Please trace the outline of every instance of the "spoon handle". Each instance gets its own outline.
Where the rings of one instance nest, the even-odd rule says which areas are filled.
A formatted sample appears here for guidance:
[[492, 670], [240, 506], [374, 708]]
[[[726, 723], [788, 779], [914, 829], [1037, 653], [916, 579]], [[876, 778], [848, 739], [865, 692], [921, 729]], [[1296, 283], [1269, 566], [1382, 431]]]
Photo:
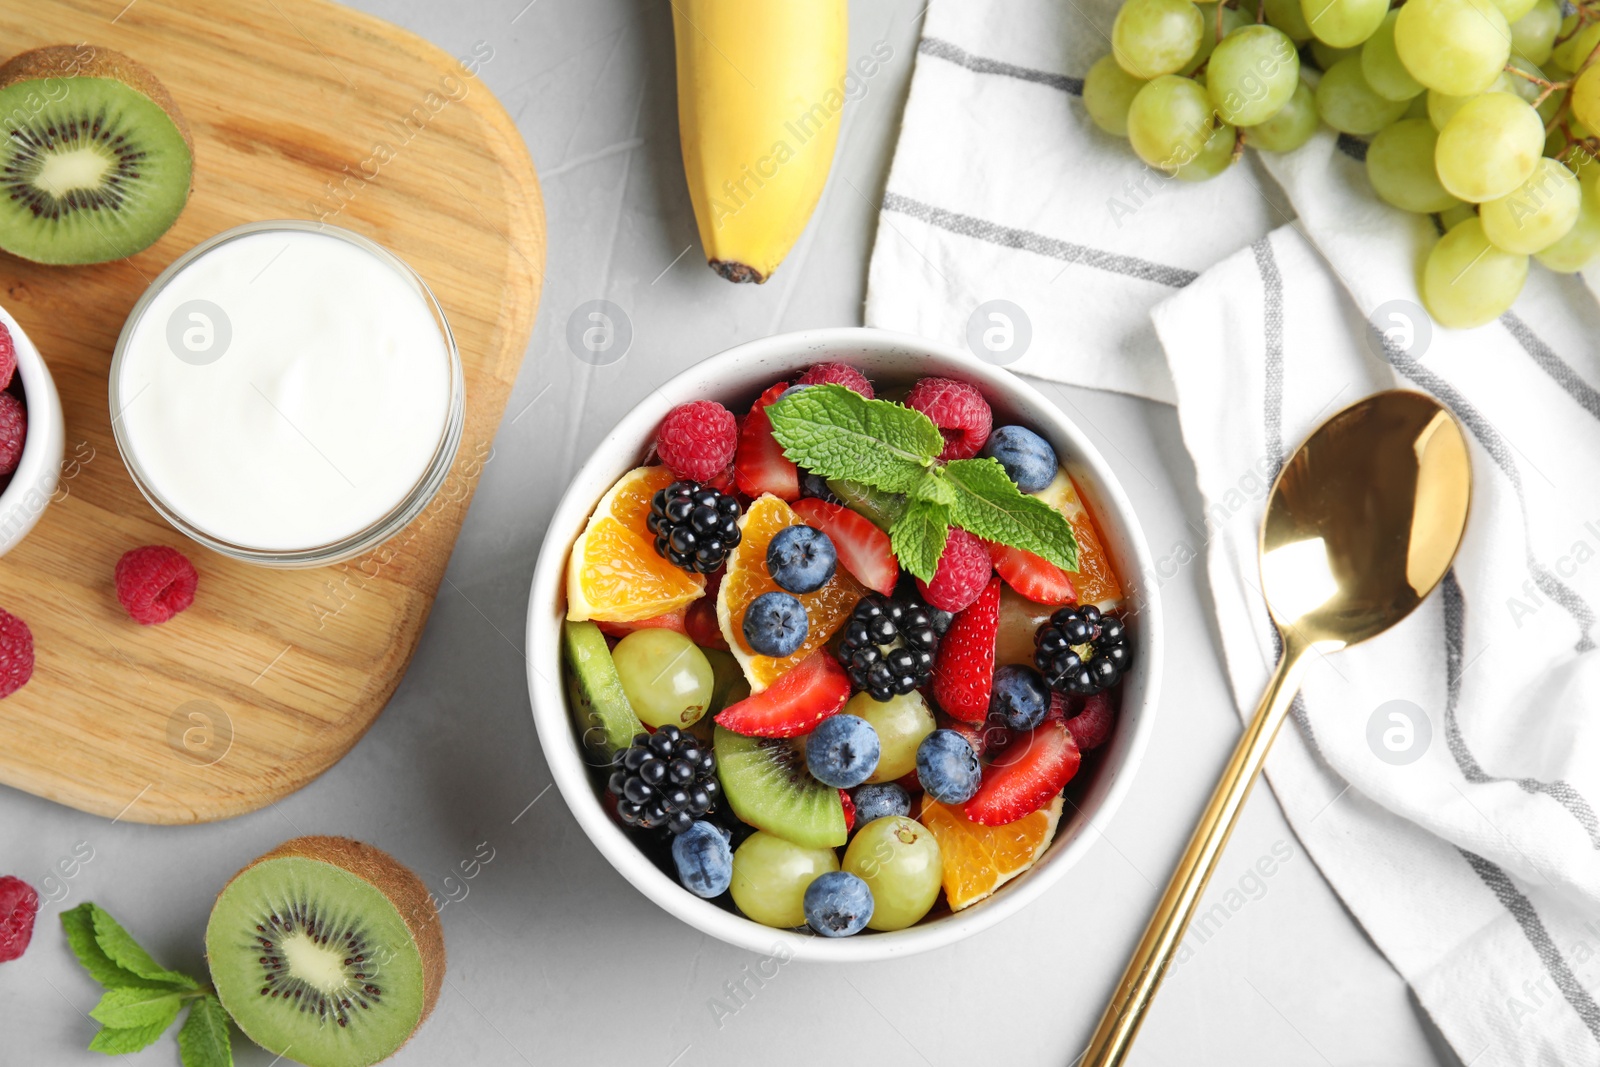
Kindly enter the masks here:
[[1284, 651], [1253, 717], [1237, 745], [1146, 930], [1081, 1060], [1082, 1067], [1116, 1067], [1125, 1059], [1172, 956], [1180, 944], [1276, 734], [1297, 691], [1307, 647], [1286, 634]]

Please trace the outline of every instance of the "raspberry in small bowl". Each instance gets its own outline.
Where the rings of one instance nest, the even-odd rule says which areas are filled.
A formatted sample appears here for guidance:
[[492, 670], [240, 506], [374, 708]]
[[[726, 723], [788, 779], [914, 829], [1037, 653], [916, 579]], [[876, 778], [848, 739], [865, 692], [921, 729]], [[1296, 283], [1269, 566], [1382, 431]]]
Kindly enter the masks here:
[[8, 312], [0, 307], [0, 556], [14, 548], [38, 522], [57, 489], [64, 449], [64, 422], [58, 393], [44, 360], [26, 333]]
[[829, 329], [765, 338], [712, 357], [666, 383], [625, 417], [580, 471], [552, 517], [533, 582], [526, 642], [534, 717], [552, 774], [581, 826], [617, 870], [666, 911], [713, 936], [748, 949], [833, 961], [885, 959], [951, 944], [1014, 914], [1064, 876], [1093, 840], [1088, 821], [1109, 817], [1126, 791], [1151, 729], [1160, 669], [1160, 610], [1148, 551], [1129, 502], [1086, 435], [1027, 383], [962, 351], [910, 336], [864, 329]]

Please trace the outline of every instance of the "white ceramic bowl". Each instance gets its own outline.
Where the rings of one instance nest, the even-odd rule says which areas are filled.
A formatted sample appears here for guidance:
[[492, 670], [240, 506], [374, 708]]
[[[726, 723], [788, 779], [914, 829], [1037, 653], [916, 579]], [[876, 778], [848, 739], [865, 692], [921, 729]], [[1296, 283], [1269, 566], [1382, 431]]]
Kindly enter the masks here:
[[[681, 920], [726, 942], [766, 955], [784, 951], [804, 960], [864, 961], [903, 956], [952, 944], [1018, 912], [1066, 874], [1094, 839], [1083, 831], [1086, 822], [1106, 823], [1130, 785], [1153, 725], [1161, 663], [1161, 615], [1148, 548], [1130, 505], [1103, 458], [1083, 433], [1046, 398], [1022, 380], [963, 351], [909, 335], [857, 328], [834, 328], [786, 334], [746, 343], [706, 360], [672, 379], [634, 408], [596, 448], [557, 507], [549, 525], [533, 579], [526, 637], [529, 685], [539, 737], [555, 781], [581, 826], [614, 867], [648, 897]], [[1120, 713], [1112, 739], [1088, 761], [1074, 811], [1069, 809], [1047, 854], [1030, 870], [974, 906], [895, 932], [866, 932], [851, 938], [830, 939], [765, 927], [688, 892], [647, 858], [603, 809], [563, 694], [560, 644], [568, 553], [599, 499], [620, 475], [642, 462], [660, 421], [677, 403], [713, 398], [740, 412], [765, 388], [822, 360], [841, 360], [859, 367], [875, 382], [906, 383], [927, 374], [959, 378], [976, 384], [994, 407], [996, 425], [1021, 422], [1045, 436], [1090, 501], [1134, 613], [1128, 618], [1136, 657], [1125, 682]]]
[[11, 315], [0, 307], [0, 318], [11, 334], [16, 351], [17, 375], [21, 380], [27, 412], [27, 431], [20, 463], [0, 497], [0, 556], [14, 548], [39, 520], [57, 488], [64, 451], [64, 422], [59, 396], [50, 373], [35, 345]]

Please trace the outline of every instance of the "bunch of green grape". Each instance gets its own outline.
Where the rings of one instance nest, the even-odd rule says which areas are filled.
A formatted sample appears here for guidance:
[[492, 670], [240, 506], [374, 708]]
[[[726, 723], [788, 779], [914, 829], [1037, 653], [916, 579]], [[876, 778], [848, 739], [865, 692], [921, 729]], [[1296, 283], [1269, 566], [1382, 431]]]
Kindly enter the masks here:
[[[1127, 138], [1141, 161], [1179, 180], [1204, 181], [1228, 169], [1247, 145], [1278, 153], [1299, 148], [1321, 124], [1366, 141], [1367, 177], [1379, 198], [1406, 211], [1437, 216], [1441, 232], [1422, 269], [1423, 300], [1435, 320], [1448, 327], [1468, 328], [1492, 321], [1511, 306], [1527, 278], [1530, 255], [1555, 272], [1575, 273], [1600, 252], [1600, 137], [1600, 0], [1582, 0], [1565, 18], [1558, 0], [1397, 0], [1253, 0], [1126, 0], [1114, 20], [1111, 52], [1086, 73], [1082, 98], [1093, 121], [1108, 133]], [[1314, 89], [1304, 80], [1300, 48], [1307, 45], [1310, 64], [1322, 71]]]

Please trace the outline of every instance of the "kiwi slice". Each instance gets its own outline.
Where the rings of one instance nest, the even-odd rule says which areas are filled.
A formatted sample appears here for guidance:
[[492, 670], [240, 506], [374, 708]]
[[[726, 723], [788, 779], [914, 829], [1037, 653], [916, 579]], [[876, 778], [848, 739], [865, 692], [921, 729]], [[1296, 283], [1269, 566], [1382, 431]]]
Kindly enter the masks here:
[[361, 1067], [386, 1059], [404, 1044], [430, 1012], [438, 997], [445, 972], [445, 949], [440, 919], [428, 892], [415, 874], [379, 849], [342, 837], [301, 837], [285, 843], [242, 869], [223, 889], [212, 910], [206, 932], [206, 952], [216, 992], [242, 1032], [269, 1051], [313, 1067]]
[[568, 670], [567, 687], [570, 706], [585, 745], [598, 754], [605, 755], [627, 748], [635, 735], [645, 732], [645, 728], [632, 708], [623, 688], [604, 635], [593, 622], [568, 622], [564, 624], [565, 651]]
[[906, 506], [904, 495], [885, 492], [862, 483], [841, 479], [828, 479], [827, 486], [846, 506], [862, 515], [881, 528], [887, 531], [904, 511]]
[[791, 739], [748, 737], [718, 726], [714, 732], [714, 750], [723, 791], [734, 813], [745, 823], [801, 846], [814, 848], [844, 846], [848, 837], [839, 790], [816, 781], [807, 771], [803, 753]]
[[89, 264], [125, 258], [149, 246], [170, 228], [186, 204], [193, 176], [193, 145], [188, 126], [169, 93], [149, 70], [123, 54], [90, 45], [59, 45], [23, 53], [0, 66], [0, 117], [6, 136], [0, 139], [0, 248], [24, 258], [45, 264]]

